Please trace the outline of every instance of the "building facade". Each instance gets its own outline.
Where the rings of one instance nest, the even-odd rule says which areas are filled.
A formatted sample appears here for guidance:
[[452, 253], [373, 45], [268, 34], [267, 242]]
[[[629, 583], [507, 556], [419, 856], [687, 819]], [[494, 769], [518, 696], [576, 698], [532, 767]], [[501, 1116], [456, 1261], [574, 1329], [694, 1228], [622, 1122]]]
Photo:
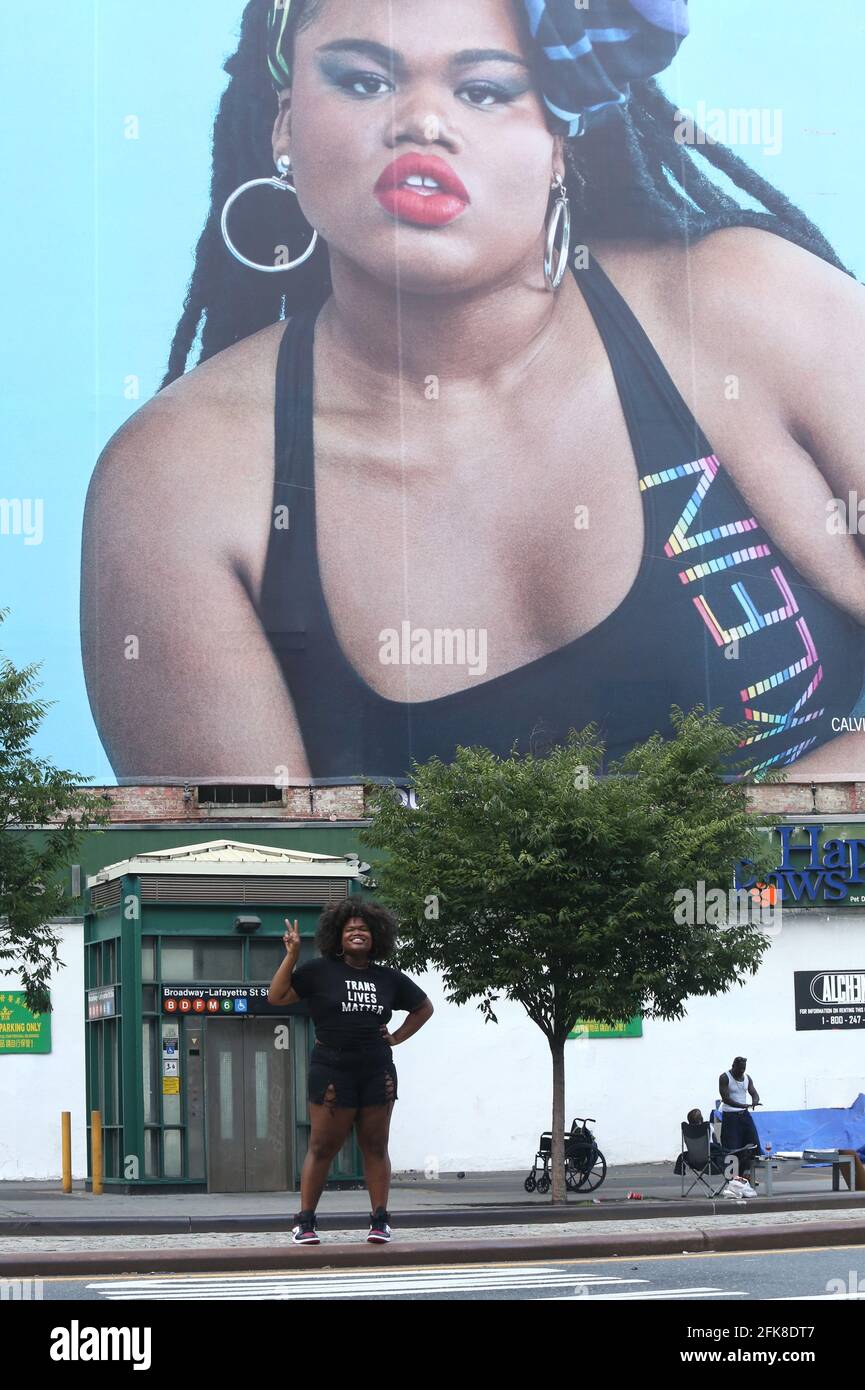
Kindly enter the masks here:
[[[305, 1065], [312, 1039], [303, 1008], [273, 1009], [262, 996], [281, 956], [284, 917], [298, 918], [307, 955], [322, 902], [358, 890], [361, 873], [362, 788], [288, 790], [280, 809], [192, 803], [182, 818], [165, 812], [182, 808], [182, 789], [105, 789], [120, 802], [111, 828], [88, 839], [82, 859], [82, 918], [62, 924], [64, 968], [52, 982], [52, 1053], [0, 1058], [4, 1112], [10, 1120], [0, 1152], [0, 1178], [60, 1177], [60, 1109], [73, 1110], [74, 1176], [86, 1177], [88, 1113], [100, 1109], [105, 1132], [106, 1189], [294, 1190], [306, 1144]], [[567, 1115], [591, 1116], [607, 1162], [670, 1161], [678, 1148], [679, 1122], [694, 1105], [707, 1113], [718, 1092], [718, 1075], [741, 1053], [768, 1109], [848, 1106], [865, 1087], [865, 998], [865, 880], [865, 787], [858, 784], [756, 787], [755, 807], [772, 815], [783, 908], [758, 974], [721, 996], [690, 1000], [684, 1019], [648, 1020], [616, 1036], [595, 1036], [590, 1026], [578, 1027], [566, 1050]], [[437, 1010], [429, 1024], [395, 1052], [400, 1090], [392, 1124], [391, 1155], [395, 1172], [512, 1171], [517, 1184], [551, 1118], [551, 1063], [545, 1039], [515, 1003], [497, 1006], [498, 1024], [485, 1023], [476, 1007], [450, 1005], [438, 975], [418, 977]], [[333, 1166], [334, 1182], [361, 1181], [360, 1157], [350, 1143]]]

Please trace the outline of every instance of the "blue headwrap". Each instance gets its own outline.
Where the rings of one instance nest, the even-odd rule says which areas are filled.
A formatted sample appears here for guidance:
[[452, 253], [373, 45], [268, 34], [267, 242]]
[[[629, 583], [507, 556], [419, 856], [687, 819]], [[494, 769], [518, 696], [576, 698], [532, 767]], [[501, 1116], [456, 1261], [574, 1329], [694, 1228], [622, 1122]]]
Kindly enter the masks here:
[[565, 123], [571, 136], [581, 135], [604, 119], [611, 109], [625, 107], [630, 96], [630, 82], [650, 78], [669, 66], [689, 30], [687, 0], [587, 0], [587, 8], [577, 8], [574, 0], [524, 0], [532, 36], [540, 51], [540, 79], [546, 105], [554, 116]]
[[[582, 8], [576, 0], [523, 0], [532, 37], [538, 47], [539, 73], [545, 103], [552, 114], [567, 125], [570, 136], [580, 135], [600, 122], [611, 109], [624, 107], [630, 96], [630, 82], [651, 77], [669, 66], [689, 29], [687, 0], [587, 0]], [[291, 0], [273, 0], [268, 25], [268, 64], [274, 88], [278, 92], [292, 82], [286, 51]]]

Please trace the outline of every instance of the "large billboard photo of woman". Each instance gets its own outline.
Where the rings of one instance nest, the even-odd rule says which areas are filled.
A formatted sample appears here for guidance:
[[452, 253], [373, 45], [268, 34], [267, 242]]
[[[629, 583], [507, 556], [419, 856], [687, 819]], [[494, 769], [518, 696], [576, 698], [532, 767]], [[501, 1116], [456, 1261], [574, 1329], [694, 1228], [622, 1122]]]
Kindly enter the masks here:
[[159, 387], [104, 444], [87, 490], [82, 549], [81, 642], [91, 712], [117, 781], [318, 782], [405, 779], [412, 763], [471, 744], [539, 752], [594, 721], [612, 759], [669, 722], [671, 706], [720, 708], [726, 721], [748, 726], [740, 754], [755, 778], [782, 767], [810, 776], [861, 775], [865, 766], [865, 562], [855, 520], [838, 508], [863, 488], [860, 416], [865, 294], [828, 235], [741, 152], [677, 103], [676, 64], [702, 37], [700, 0], [248, 0], [213, 128], [211, 195]]

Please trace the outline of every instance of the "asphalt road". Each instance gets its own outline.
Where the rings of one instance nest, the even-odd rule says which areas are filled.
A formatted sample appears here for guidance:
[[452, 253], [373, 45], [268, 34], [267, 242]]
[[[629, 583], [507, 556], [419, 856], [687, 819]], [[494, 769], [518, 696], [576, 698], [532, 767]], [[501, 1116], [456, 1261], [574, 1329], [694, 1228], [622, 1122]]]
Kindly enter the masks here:
[[[324, 1300], [549, 1301], [610, 1302], [796, 1300], [840, 1303], [865, 1300], [865, 1245], [814, 1249], [710, 1255], [666, 1256], [643, 1260], [634, 1257], [597, 1261], [578, 1260], [391, 1268], [269, 1272], [95, 1276], [80, 1280], [64, 1276], [31, 1283], [17, 1295], [52, 1301], [134, 1302], [155, 1300], [168, 1302]], [[787, 1310], [779, 1320], [790, 1325], [792, 1317]]]

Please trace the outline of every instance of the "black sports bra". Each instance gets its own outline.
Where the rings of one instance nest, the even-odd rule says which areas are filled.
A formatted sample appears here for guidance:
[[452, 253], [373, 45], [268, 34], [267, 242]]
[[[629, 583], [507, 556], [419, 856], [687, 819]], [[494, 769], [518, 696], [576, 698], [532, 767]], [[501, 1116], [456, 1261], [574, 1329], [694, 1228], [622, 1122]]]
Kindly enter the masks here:
[[654, 732], [671, 733], [670, 708], [720, 708], [725, 721], [751, 725], [740, 754], [758, 779], [767, 769], [795, 762], [805, 751], [833, 738], [832, 718], [848, 716], [860, 693], [865, 667], [865, 629], [808, 585], [762, 529], [722, 468], [638, 321], [596, 261], [574, 273], [608, 353], [637, 462], [644, 515], [644, 551], [637, 578], [620, 607], [582, 637], [511, 672], [484, 681], [467, 674], [466, 689], [417, 704], [390, 700], [373, 691], [347, 660], [335, 634], [324, 597], [317, 557], [313, 444], [313, 345], [317, 309], [287, 322], [277, 358], [274, 507], [290, 506], [290, 526], [272, 527], [259, 612], [293, 704], [314, 782], [405, 781], [412, 760], [451, 759], [458, 745], [481, 744], [504, 756], [514, 746], [538, 754], [594, 721], [612, 760]]

